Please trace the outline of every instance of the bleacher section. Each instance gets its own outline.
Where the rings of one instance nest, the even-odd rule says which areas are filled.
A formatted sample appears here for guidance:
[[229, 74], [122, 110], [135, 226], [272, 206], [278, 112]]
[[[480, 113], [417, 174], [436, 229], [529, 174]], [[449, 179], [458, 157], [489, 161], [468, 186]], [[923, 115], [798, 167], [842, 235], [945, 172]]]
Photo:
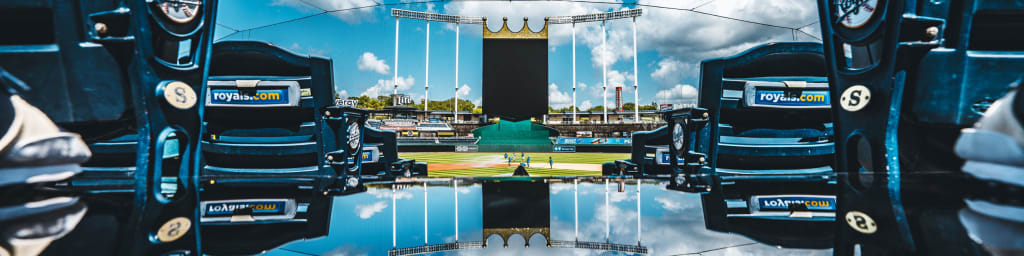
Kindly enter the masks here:
[[453, 129], [449, 126], [447, 124], [441, 123], [422, 123], [417, 126], [417, 130], [422, 131], [452, 131]]
[[440, 144], [474, 144], [480, 139], [475, 137], [399, 137], [397, 140], [400, 145], [427, 144], [425, 145]]
[[388, 127], [415, 127], [418, 122], [417, 120], [413, 119], [384, 119], [381, 126]]

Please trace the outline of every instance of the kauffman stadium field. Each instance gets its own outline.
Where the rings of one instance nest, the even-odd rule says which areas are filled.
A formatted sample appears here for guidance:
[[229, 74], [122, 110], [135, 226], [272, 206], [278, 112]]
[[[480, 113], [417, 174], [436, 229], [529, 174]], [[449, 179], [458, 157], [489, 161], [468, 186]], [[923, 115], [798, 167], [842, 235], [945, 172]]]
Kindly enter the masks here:
[[[512, 176], [515, 169], [520, 163], [525, 164], [527, 156], [530, 161], [526, 169], [530, 176], [601, 176], [601, 163], [612, 162], [616, 160], [627, 159], [630, 154], [622, 153], [562, 153], [540, 152], [525, 152], [525, 157], [521, 156], [522, 152], [509, 153], [509, 158], [515, 157], [511, 162], [504, 157], [505, 153], [487, 153], [420, 152], [416, 153], [400, 153], [400, 158], [414, 159], [418, 162], [427, 162], [430, 177], [489, 177]], [[549, 164], [549, 157], [553, 160], [553, 164]]]

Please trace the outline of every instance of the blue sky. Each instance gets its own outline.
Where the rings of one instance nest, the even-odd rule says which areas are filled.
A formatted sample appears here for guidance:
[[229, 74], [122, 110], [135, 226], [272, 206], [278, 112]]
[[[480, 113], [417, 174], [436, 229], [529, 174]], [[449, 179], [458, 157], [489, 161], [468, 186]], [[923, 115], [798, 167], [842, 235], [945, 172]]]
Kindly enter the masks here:
[[[391, 94], [394, 71], [395, 19], [389, 15], [392, 8], [460, 15], [488, 17], [490, 30], [500, 29], [502, 17], [509, 17], [509, 26], [514, 32], [522, 26], [524, 17], [529, 17], [529, 25], [534, 31], [543, 28], [543, 17], [604, 12], [632, 8], [644, 8], [644, 15], [637, 19], [639, 97], [642, 104], [654, 102], [679, 104], [695, 97], [699, 62], [704, 59], [728, 56], [762, 43], [789, 41], [820, 41], [815, 0], [694, 0], [634, 1], [601, 3], [509, 1], [447, 1], [432, 3], [404, 3], [411, 1], [385, 0], [221, 0], [214, 37], [219, 40], [264, 40], [300, 53], [325, 56], [333, 59], [336, 91], [348, 96]], [[601, 105], [602, 101], [601, 42], [600, 23], [576, 24], [577, 104], [582, 108]], [[426, 46], [426, 21], [402, 19], [399, 26], [399, 92], [421, 100], [424, 94]], [[614, 105], [614, 87], [622, 85], [624, 102], [633, 102], [633, 83], [632, 22], [627, 19], [607, 22], [608, 104]], [[430, 42], [429, 99], [434, 100], [450, 99], [455, 93], [455, 28], [452, 24], [430, 23]], [[549, 106], [564, 107], [572, 104], [571, 55], [571, 25], [550, 25], [549, 30]], [[460, 97], [479, 102], [481, 95], [482, 25], [461, 25], [459, 68]], [[772, 26], [733, 20], [727, 18], [743, 19]]]

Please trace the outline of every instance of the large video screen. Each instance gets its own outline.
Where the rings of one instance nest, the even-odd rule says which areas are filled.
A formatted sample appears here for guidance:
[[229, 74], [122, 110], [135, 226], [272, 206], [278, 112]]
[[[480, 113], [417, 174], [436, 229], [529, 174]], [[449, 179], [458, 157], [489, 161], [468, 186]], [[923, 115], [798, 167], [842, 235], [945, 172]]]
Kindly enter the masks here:
[[547, 89], [548, 69], [547, 39], [483, 39], [482, 103], [483, 113], [490, 117], [499, 117], [505, 120], [510, 120], [514, 121], [527, 120], [533, 117], [539, 120], [547, 113], [548, 99]]

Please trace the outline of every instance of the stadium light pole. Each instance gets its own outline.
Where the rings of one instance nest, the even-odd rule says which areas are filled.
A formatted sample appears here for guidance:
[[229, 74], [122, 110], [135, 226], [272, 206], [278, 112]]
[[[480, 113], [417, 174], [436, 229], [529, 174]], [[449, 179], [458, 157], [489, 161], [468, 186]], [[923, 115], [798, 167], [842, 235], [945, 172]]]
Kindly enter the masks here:
[[641, 214], [641, 183], [640, 179], [637, 179], [637, 221], [638, 219], [637, 224], [638, 230], [637, 234], [638, 246], [642, 245], [641, 244], [641, 236], [642, 232], [641, 219], [642, 215]]
[[577, 118], [577, 114], [576, 101], [577, 103], [576, 94], [576, 88], [577, 84], [576, 79], [576, 36], [575, 23], [572, 23], [572, 83], [573, 103], [572, 107], [573, 119], [573, 124], [578, 123]]
[[393, 81], [394, 89], [393, 96], [397, 95], [398, 83], [398, 61], [399, 57], [398, 53], [399, 47], [399, 20], [400, 20], [397, 16], [395, 19], [395, 45], [394, 76]]
[[455, 221], [455, 242], [458, 243], [459, 235], [459, 228], [458, 201], [458, 179], [453, 179], [454, 197], [454, 203], [455, 207], [454, 211]]
[[[607, 66], [606, 57], [607, 53], [606, 44], [606, 33], [605, 22], [609, 20], [632, 18], [634, 19], [634, 54], [635, 52], [635, 17], [642, 16], [642, 9], [631, 9], [618, 11], [602, 13], [587, 14], [568, 16], [559, 16], [547, 17], [549, 24], [572, 24], [573, 28], [573, 65], [573, 116], [574, 124], [576, 121], [576, 98], [575, 94], [576, 89], [575, 64], [575, 24], [589, 22], [602, 22], [602, 54], [601, 59], [603, 66], [603, 93], [604, 123], [607, 123], [607, 77], [606, 72]], [[634, 60], [635, 77], [636, 79], [636, 60]], [[638, 106], [635, 113], [638, 117]]]
[[397, 209], [396, 200], [396, 185], [392, 183], [391, 192], [392, 202], [391, 206], [392, 210], [392, 231], [393, 249], [397, 248], [396, 231], [396, 207]]
[[429, 87], [429, 56], [429, 32], [430, 22], [440, 22], [456, 24], [457, 37], [456, 44], [456, 84], [455, 88], [456, 92], [456, 103], [457, 105], [458, 75], [458, 34], [459, 24], [484, 24], [484, 18], [477, 16], [462, 16], [422, 12], [399, 9], [392, 9], [391, 15], [396, 18], [396, 65], [395, 86], [397, 95], [397, 51], [398, 45], [397, 41], [398, 35], [397, 25], [400, 18], [414, 19], [427, 21], [427, 43], [426, 62], [427, 60], [425, 79], [424, 111], [428, 111], [429, 99], [427, 95]]
[[610, 242], [610, 228], [609, 197], [609, 179], [605, 179], [605, 213], [604, 218], [605, 216], [606, 232], [606, 242]]
[[602, 48], [601, 55], [602, 69], [603, 81], [602, 85], [603, 93], [603, 103], [602, 107], [603, 111], [603, 123], [608, 125], [607, 104], [607, 61], [606, 36], [606, 32], [605, 21], [602, 21], [601, 25], [602, 31]]
[[424, 245], [428, 245], [428, 229], [427, 202], [427, 181], [424, 181], [423, 185], [424, 197]]
[[425, 87], [424, 104], [424, 112], [428, 111], [429, 99], [428, 95], [429, 89], [429, 55], [430, 49], [429, 51], [430, 43], [430, 21], [426, 21], [426, 51], [425, 76], [424, 83]]
[[640, 120], [639, 115], [638, 78], [638, 69], [637, 42], [637, 38], [636, 17], [633, 17], [632, 21], [633, 35], [633, 47], [634, 59], [633, 63], [634, 69], [634, 105], [635, 109], [634, 114], [634, 122], [638, 124]]
[[453, 122], [456, 123], [459, 121], [457, 111], [458, 113], [458, 101], [459, 79], [458, 73], [459, 69], [459, 46], [460, 24], [455, 22], [456, 32], [456, 36], [455, 59], [455, 75], [454, 79], [455, 81], [455, 90], [453, 116]]
[[575, 241], [579, 242], [578, 241], [578, 179], [573, 179], [574, 185], [574, 235]]

